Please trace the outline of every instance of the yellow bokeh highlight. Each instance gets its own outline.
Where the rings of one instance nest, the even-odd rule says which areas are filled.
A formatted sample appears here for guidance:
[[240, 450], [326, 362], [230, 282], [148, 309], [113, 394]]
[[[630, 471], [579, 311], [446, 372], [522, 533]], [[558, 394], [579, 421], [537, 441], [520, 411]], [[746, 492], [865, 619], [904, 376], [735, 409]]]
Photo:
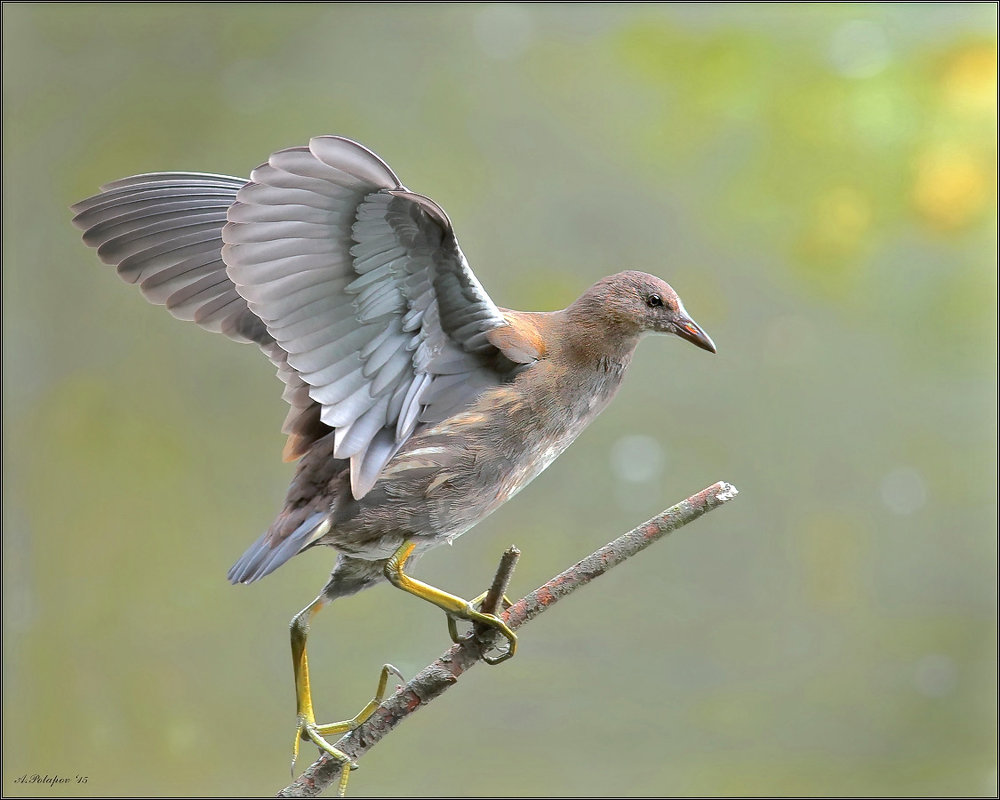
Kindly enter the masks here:
[[962, 49], [945, 68], [942, 83], [945, 102], [954, 112], [972, 116], [995, 116], [997, 105], [997, 52], [995, 44], [982, 44]]
[[985, 207], [989, 199], [989, 166], [984, 158], [967, 147], [955, 144], [945, 144], [929, 147], [917, 155], [913, 191], [913, 202], [920, 216], [933, 227], [945, 231], [952, 231], [963, 227], [973, 220]]

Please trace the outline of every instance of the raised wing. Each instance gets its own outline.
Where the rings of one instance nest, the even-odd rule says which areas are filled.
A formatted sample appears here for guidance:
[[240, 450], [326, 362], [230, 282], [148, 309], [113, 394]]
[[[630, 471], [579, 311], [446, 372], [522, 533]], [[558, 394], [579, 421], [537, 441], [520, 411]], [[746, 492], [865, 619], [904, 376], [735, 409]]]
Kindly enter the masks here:
[[[222, 255], [237, 291], [287, 356], [287, 366], [303, 381], [310, 399], [318, 404], [321, 423], [335, 430], [334, 457], [351, 460], [352, 493], [359, 499], [371, 489], [385, 464], [421, 423], [439, 421], [503, 378], [499, 352], [487, 339], [488, 332], [507, 323], [469, 269], [445, 213], [429, 199], [408, 191], [379, 157], [355, 142], [338, 137], [316, 137], [308, 146], [279, 151], [253, 173], [228, 211]], [[294, 455], [300, 446], [293, 435], [290, 445]]]
[[317, 137], [307, 146], [277, 152], [247, 179], [199, 173], [157, 173], [135, 176], [105, 185], [100, 194], [76, 204], [74, 221], [104, 262], [115, 266], [123, 279], [137, 284], [146, 298], [178, 316], [241, 342], [255, 341], [275, 364], [291, 408], [282, 430], [289, 434], [286, 457], [300, 457], [319, 438], [335, 430], [335, 458], [350, 459], [353, 494], [359, 499], [371, 489], [388, 460], [421, 425], [442, 421], [489, 386], [497, 385], [532, 357], [502, 337], [486, 337], [507, 323], [469, 269], [445, 212], [431, 200], [406, 189], [382, 159], [355, 142], [338, 137]]

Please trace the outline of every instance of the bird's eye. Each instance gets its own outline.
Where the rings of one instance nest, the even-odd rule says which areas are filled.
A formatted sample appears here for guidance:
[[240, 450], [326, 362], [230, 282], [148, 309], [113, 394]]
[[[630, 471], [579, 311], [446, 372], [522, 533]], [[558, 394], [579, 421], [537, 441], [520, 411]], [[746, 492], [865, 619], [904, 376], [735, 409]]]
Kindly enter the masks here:
[[647, 297], [646, 302], [649, 307], [654, 308], [663, 306], [663, 302], [662, 297], [658, 294], [652, 294]]

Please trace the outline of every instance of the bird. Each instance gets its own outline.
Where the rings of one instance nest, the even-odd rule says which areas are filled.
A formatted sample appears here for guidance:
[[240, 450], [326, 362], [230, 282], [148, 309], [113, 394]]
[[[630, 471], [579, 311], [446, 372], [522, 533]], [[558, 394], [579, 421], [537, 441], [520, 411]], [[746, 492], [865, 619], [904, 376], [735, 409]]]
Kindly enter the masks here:
[[278, 517], [228, 571], [232, 584], [253, 584], [305, 550], [329, 545], [338, 552], [329, 578], [319, 595], [290, 622], [296, 707], [292, 768], [303, 740], [343, 762], [349, 761], [327, 738], [358, 726], [381, 702], [394, 667], [384, 665], [375, 699], [350, 721], [316, 724], [306, 648], [310, 621], [328, 603], [385, 581], [444, 610], [455, 640], [455, 618], [484, 624], [506, 639], [505, 650], [489, 664], [514, 656], [518, 638], [498, 616], [411, 576], [409, 569], [427, 550], [455, 540], [520, 491], [570, 445], [615, 396], [642, 336], [668, 333], [714, 354], [712, 338], [690, 317], [677, 293], [662, 278], [630, 269], [599, 280], [562, 311], [520, 312], [496, 305], [471, 270], [447, 214], [438, 203], [405, 187], [385, 161], [355, 140], [327, 135], [275, 152], [246, 178], [199, 172], [153, 172], [115, 180], [71, 207], [86, 244], [153, 303], [163, 305], [173, 316], [260, 348], [277, 369], [286, 403], [284, 460], [299, 462]]

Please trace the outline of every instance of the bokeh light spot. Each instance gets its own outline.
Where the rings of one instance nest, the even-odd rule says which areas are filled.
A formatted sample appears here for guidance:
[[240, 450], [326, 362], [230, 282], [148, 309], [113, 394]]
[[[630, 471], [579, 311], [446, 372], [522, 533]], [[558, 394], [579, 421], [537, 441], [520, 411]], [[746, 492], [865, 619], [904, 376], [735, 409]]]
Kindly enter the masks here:
[[969, 149], [956, 144], [944, 144], [932, 147], [919, 154], [916, 161], [916, 172], [913, 190], [913, 200], [919, 214], [933, 227], [946, 231], [960, 228], [972, 221], [988, 202], [988, 190], [987, 165]]
[[662, 447], [656, 439], [643, 435], [628, 435], [618, 439], [612, 447], [610, 455], [612, 469], [617, 478], [627, 483], [648, 483], [654, 481], [661, 475], [665, 461]]
[[944, 73], [943, 82], [944, 95], [947, 103], [954, 111], [972, 116], [987, 116], [995, 119], [997, 107], [997, 53], [995, 45], [984, 44], [963, 49], [955, 56]]
[[911, 467], [900, 467], [889, 472], [883, 479], [881, 485], [881, 495], [883, 503], [892, 513], [900, 515], [909, 515], [919, 510], [925, 504], [927, 497], [925, 484], [919, 473]]
[[843, 24], [836, 29], [830, 39], [828, 51], [829, 60], [838, 73], [849, 78], [865, 78], [873, 76], [882, 71], [889, 63], [891, 54], [887, 38], [884, 29], [878, 24], [868, 20], [851, 20]]

